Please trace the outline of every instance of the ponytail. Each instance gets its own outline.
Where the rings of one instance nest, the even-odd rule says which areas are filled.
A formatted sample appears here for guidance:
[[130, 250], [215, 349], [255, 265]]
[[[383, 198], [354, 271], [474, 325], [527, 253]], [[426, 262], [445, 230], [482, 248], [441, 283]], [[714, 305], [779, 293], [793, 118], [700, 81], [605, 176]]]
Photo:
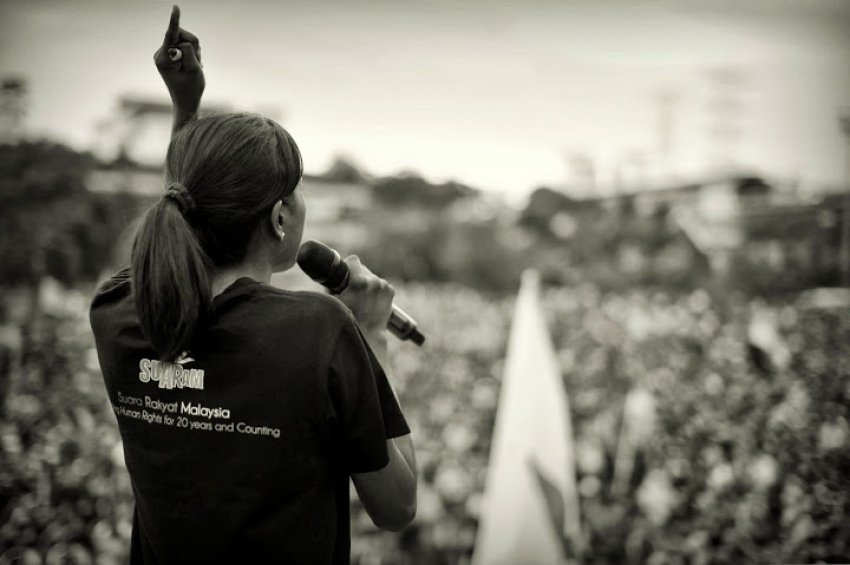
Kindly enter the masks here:
[[188, 350], [195, 331], [209, 312], [211, 300], [210, 261], [184, 214], [185, 207], [178, 198], [165, 197], [155, 204], [146, 214], [137, 232], [132, 251], [131, 273], [135, 303], [142, 330], [161, 360], [172, 362], [184, 351]]
[[245, 258], [249, 244], [257, 228], [277, 201], [285, 198], [295, 190], [303, 173], [301, 154], [292, 137], [275, 121], [252, 114], [220, 114], [190, 121], [173, 136], [166, 156], [165, 177], [170, 183], [162, 199], [148, 211], [137, 231], [132, 251], [131, 276], [134, 298], [142, 331], [162, 361], [173, 362], [182, 352], [189, 350], [195, 334], [209, 318], [212, 300], [211, 282], [216, 269], [237, 265]]

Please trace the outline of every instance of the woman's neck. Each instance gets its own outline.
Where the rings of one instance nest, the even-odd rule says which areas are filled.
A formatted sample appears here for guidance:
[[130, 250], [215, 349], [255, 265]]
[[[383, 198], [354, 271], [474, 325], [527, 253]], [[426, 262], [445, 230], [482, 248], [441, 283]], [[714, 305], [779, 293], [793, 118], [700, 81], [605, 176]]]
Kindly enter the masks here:
[[234, 282], [240, 278], [247, 277], [262, 283], [269, 284], [271, 279], [272, 270], [271, 266], [265, 263], [257, 262], [244, 262], [238, 265], [215, 269], [212, 276], [212, 296], [214, 297], [221, 293]]

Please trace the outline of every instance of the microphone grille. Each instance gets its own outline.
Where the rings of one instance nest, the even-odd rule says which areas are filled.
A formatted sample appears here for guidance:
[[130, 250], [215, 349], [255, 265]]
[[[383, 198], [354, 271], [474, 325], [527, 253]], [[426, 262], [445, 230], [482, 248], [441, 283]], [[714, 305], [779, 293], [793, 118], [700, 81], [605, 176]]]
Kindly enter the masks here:
[[342, 291], [339, 287], [347, 282], [347, 276], [348, 269], [346, 264], [342, 262], [340, 255], [333, 249], [319, 242], [313, 241], [306, 241], [301, 245], [297, 257], [297, 262], [302, 271], [315, 281], [328, 287], [333, 291]]

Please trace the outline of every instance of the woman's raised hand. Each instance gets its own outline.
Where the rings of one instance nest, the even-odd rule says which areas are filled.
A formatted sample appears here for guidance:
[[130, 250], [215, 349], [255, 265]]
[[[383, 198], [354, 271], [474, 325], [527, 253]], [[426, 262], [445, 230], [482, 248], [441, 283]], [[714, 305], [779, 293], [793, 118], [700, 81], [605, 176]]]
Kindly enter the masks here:
[[198, 39], [195, 35], [179, 27], [180, 11], [178, 6], [174, 4], [169, 24], [163, 43], [155, 53], [154, 58], [155, 64], [167, 87], [177, 113], [190, 114], [197, 112], [205, 86], [205, 81], [201, 59], [201, 51]]

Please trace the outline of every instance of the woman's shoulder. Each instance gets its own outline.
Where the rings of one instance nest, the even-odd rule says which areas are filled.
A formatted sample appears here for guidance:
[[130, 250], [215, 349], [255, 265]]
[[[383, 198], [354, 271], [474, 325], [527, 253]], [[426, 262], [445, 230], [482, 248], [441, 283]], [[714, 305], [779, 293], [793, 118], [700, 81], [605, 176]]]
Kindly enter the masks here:
[[129, 267], [120, 270], [98, 284], [92, 298], [90, 308], [90, 312], [94, 312], [104, 306], [121, 300], [127, 297], [132, 293], [130, 271]]
[[297, 291], [283, 289], [263, 284], [257, 293], [260, 303], [271, 310], [278, 309], [288, 317], [294, 317], [308, 319], [316, 323], [338, 328], [343, 326], [352, 319], [352, 315], [348, 307], [335, 297], [318, 292], [301, 290]]
[[130, 270], [126, 268], [118, 271], [98, 284], [91, 300], [89, 311], [90, 326], [96, 339], [106, 338], [110, 339], [128, 326], [136, 325], [137, 321], [133, 298]]

